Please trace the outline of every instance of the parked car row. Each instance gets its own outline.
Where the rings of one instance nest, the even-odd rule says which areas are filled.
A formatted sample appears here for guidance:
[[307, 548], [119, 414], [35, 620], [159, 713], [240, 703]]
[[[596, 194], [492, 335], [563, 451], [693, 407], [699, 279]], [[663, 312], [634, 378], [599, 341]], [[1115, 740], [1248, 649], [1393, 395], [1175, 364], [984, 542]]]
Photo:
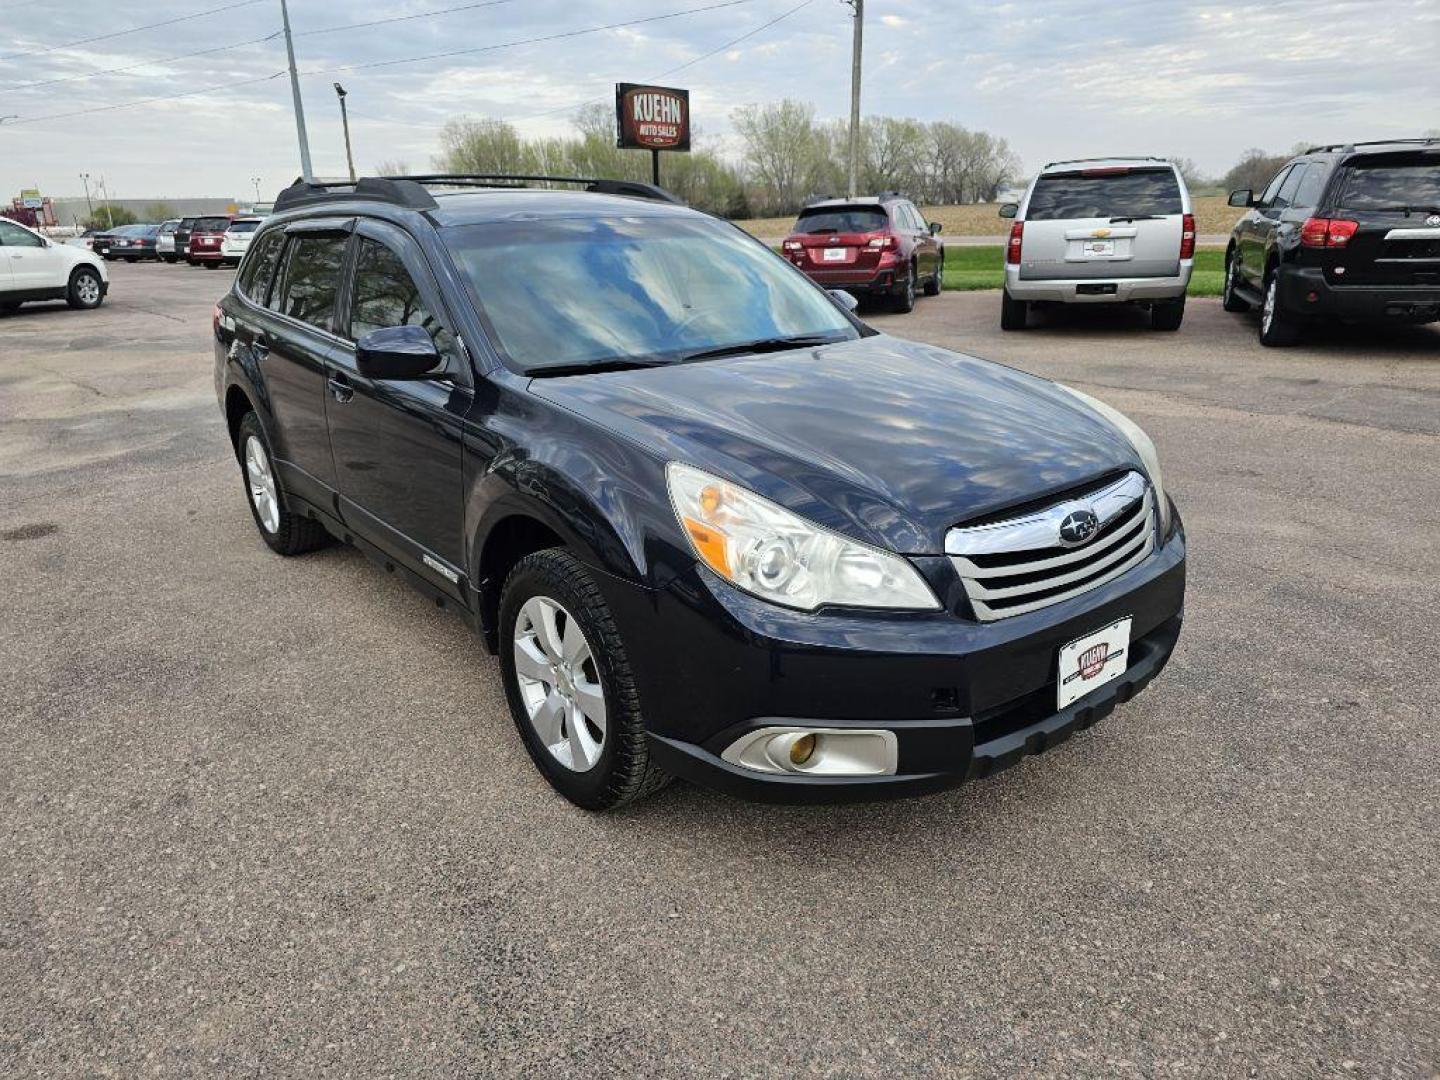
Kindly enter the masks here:
[[247, 249], [249, 238], [264, 218], [256, 216], [214, 215], [171, 219], [159, 224], [137, 224], [121, 226], [88, 236], [90, 249], [106, 260], [122, 259], [132, 262], [148, 259], [158, 259], [168, 263], [185, 262], [212, 268], [224, 265], [237, 266]]

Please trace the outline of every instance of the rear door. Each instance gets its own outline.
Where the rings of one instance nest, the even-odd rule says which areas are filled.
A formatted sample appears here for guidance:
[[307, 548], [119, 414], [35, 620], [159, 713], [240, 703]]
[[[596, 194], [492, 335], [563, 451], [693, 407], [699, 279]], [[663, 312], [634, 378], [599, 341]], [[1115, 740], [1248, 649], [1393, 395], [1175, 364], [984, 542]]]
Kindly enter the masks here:
[[[343, 518], [359, 532], [441, 588], [460, 598], [459, 574], [465, 563], [463, 547], [462, 420], [473, 401], [469, 369], [434, 280], [418, 245], [404, 231], [383, 222], [363, 221], [358, 225], [344, 328], [345, 347], [336, 354], [328, 379], [325, 404]], [[361, 374], [355, 362], [355, 343], [371, 330], [414, 324], [428, 331], [448, 365], [445, 373], [432, 379], [374, 380]]]
[[[1330, 199], [1330, 217], [1357, 222], [1355, 233], [1343, 248], [1325, 248], [1327, 275], [1336, 285], [1407, 286], [1440, 287], [1440, 149], [1393, 154], [1363, 154], [1344, 163]], [[1344, 276], [1334, 275], [1335, 265], [1344, 265]]]
[[904, 205], [915, 249], [918, 274], [923, 278], [928, 278], [934, 273], [937, 261], [938, 243], [929, 231], [927, 223], [917, 207], [907, 201]]
[[1031, 280], [1157, 277], [1178, 275], [1183, 224], [1183, 199], [1175, 171], [1168, 165], [1148, 166], [1107, 166], [1046, 173], [1037, 179], [1024, 212], [1021, 278]]
[[820, 281], [866, 281], [876, 273], [884, 247], [882, 239], [890, 234], [890, 223], [885, 209], [876, 203], [814, 207], [802, 211], [794, 230], [802, 247], [803, 260], [797, 265]]

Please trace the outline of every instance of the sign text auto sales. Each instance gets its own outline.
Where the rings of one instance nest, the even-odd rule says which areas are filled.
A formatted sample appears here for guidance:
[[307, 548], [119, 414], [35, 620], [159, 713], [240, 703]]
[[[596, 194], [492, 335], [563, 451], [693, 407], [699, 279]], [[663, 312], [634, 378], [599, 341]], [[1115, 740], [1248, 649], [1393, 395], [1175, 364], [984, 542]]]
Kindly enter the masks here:
[[616, 88], [618, 147], [658, 150], [685, 151], [690, 150], [690, 126], [688, 91], [670, 88], [621, 83]]

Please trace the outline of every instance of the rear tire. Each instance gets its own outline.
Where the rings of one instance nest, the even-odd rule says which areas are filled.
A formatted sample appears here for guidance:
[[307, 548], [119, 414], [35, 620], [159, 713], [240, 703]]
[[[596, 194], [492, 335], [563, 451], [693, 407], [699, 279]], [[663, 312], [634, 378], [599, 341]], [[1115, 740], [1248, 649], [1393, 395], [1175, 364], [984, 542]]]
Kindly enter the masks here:
[[944, 252], [942, 250], [938, 258], [935, 271], [924, 287], [924, 296], [931, 297], [939, 295], [943, 289]]
[[7, 315], [12, 314], [19, 309], [21, 303], [15, 302], [0, 302], [0, 315]]
[[1151, 309], [1151, 328], [1158, 331], [1175, 331], [1179, 329], [1183, 320], [1185, 308], [1185, 297], [1177, 300], [1153, 303]]
[[66, 301], [71, 308], [79, 310], [90, 310], [100, 306], [104, 298], [104, 288], [99, 273], [94, 267], [81, 265], [72, 272], [67, 286]]
[[1001, 328], [1005, 331], [1023, 330], [1027, 328], [1029, 306], [1027, 302], [1014, 299], [1007, 290], [1002, 290], [1001, 323]]
[[1227, 250], [1225, 261], [1225, 278], [1222, 291], [1222, 307], [1224, 311], [1234, 313], [1241, 313], [1250, 310], [1250, 304], [1238, 295], [1237, 288], [1238, 267], [1236, 263], [1234, 249]]
[[174, 264], [177, 260], [177, 256], [173, 255], [163, 255], [162, 257], [164, 262], [168, 264]]
[[916, 299], [916, 267], [913, 262], [910, 266], [908, 276], [900, 291], [895, 294], [892, 300], [892, 310], [897, 313], [904, 314], [913, 311]]
[[1278, 286], [1278, 268], [1272, 267], [1266, 276], [1259, 332], [1259, 340], [1263, 347], [1284, 347], [1294, 344], [1300, 336], [1301, 325], [1299, 320], [1283, 311], [1279, 301]]
[[208, 269], [215, 269], [219, 267], [220, 263], [218, 260], [207, 260], [203, 265]]
[[[514, 722], [536, 767], [557, 791], [581, 808], [598, 811], [615, 809], [658, 791], [670, 778], [652, 763], [637, 690], [621, 634], [591, 572], [574, 556], [559, 548], [535, 552], [516, 563], [502, 589], [499, 623], [502, 678]], [[534, 615], [549, 610], [550, 626], [547, 632]], [[524, 659], [528, 670], [523, 689], [516, 667]], [[568, 666], [565, 657], [578, 657]]]
[[290, 512], [268, 439], [256, 414], [252, 411], [244, 416], [237, 431], [236, 450], [252, 515], [264, 541], [275, 553], [288, 557], [302, 554], [327, 545], [331, 538], [319, 521]]

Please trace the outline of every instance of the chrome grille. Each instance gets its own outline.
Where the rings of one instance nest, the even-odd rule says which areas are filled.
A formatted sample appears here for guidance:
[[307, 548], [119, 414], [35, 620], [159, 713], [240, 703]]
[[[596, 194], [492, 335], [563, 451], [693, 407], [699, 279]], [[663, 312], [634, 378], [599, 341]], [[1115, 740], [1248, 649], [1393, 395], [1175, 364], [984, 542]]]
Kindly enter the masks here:
[[[977, 617], [987, 622], [1036, 610], [1097, 588], [1141, 562], [1154, 550], [1156, 529], [1153, 489], [1139, 472], [1130, 472], [1115, 482], [1081, 498], [1065, 500], [1036, 512], [1005, 521], [952, 529], [946, 536], [945, 548], [959, 574]], [[1072, 512], [1090, 510], [1099, 522], [1096, 534], [1079, 546], [1067, 546], [1060, 540], [1060, 525]]]

